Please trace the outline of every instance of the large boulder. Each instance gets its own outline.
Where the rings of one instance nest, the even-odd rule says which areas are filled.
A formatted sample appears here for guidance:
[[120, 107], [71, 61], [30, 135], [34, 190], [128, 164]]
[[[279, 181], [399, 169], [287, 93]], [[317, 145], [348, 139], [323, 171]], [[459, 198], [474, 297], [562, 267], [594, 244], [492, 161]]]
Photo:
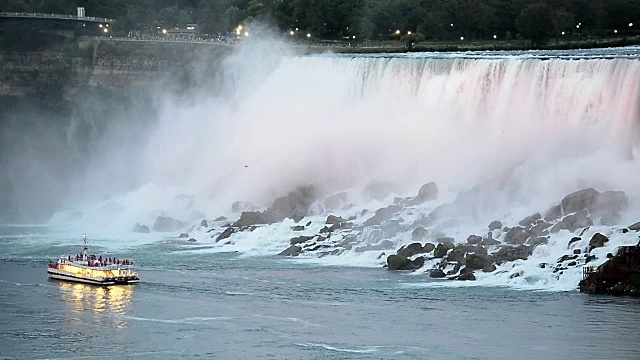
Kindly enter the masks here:
[[599, 192], [592, 188], [588, 188], [586, 189], [580, 190], [573, 193], [569, 194], [563, 198], [561, 202], [562, 208], [565, 214], [579, 211], [583, 209], [587, 209], [591, 208], [596, 204], [598, 200]]
[[148, 226], [139, 224], [140, 223], [136, 223], [133, 229], [133, 232], [140, 233], [150, 233]]
[[455, 249], [448, 254], [446, 260], [449, 262], [456, 262], [460, 264], [464, 264], [465, 262], [465, 253], [463, 250], [459, 249]]
[[640, 222], [636, 222], [638, 223], [635, 223], [629, 226], [628, 229], [632, 231], [640, 231]]
[[384, 221], [388, 220], [396, 213], [402, 210], [402, 206], [398, 205], [389, 205], [388, 207], [377, 209], [374, 216], [366, 220], [363, 225], [365, 226], [380, 225]]
[[400, 255], [390, 255], [387, 259], [387, 264], [388, 270], [414, 270], [419, 268], [423, 266], [425, 261], [425, 257], [418, 257], [412, 261], [405, 257]]
[[595, 233], [597, 234], [594, 234], [589, 243], [589, 245], [590, 249], [599, 248], [599, 247], [603, 247], [609, 240], [606, 236], [600, 233]]
[[535, 213], [535, 214], [528, 216], [523, 219], [519, 222], [519, 225], [525, 227], [523, 228], [527, 228], [533, 225], [534, 223], [542, 218], [540, 213]]
[[423, 253], [429, 253], [435, 250], [435, 245], [431, 243], [426, 243], [423, 247]]
[[217, 236], [216, 241], [217, 242], [228, 238], [234, 233], [238, 230], [237, 229], [232, 227], [227, 227], [222, 233]]
[[506, 262], [514, 261], [520, 259], [526, 260], [531, 253], [531, 247], [524, 245], [519, 246], [511, 247], [504, 247], [492, 255], [495, 260], [495, 262], [499, 265]]
[[474, 254], [468, 254], [466, 257], [466, 268], [475, 270], [479, 270], [484, 268], [492, 264], [494, 260], [490, 256], [486, 256]]
[[505, 242], [516, 245], [524, 244], [526, 241], [530, 236], [523, 227], [518, 226], [508, 230], [505, 236]]
[[488, 226], [489, 230], [491, 231], [499, 229], [503, 228], [502, 227], [502, 223], [499, 221], [498, 220], [491, 222]]
[[200, 226], [204, 227], [208, 227], [208, 223], [206, 219], [203, 219], [200, 224]]
[[425, 184], [420, 188], [417, 196], [413, 200], [410, 204], [413, 205], [420, 204], [429, 201], [437, 199], [438, 195], [438, 188], [435, 182], [430, 182]]
[[231, 226], [238, 227], [242, 227], [255, 225], [262, 224], [266, 224], [270, 223], [269, 219], [263, 212], [254, 211], [242, 212], [240, 219]]
[[617, 295], [640, 296], [640, 246], [628, 246], [619, 248], [618, 253], [592, 272], [588, 274], [584, 280], [580, 281], [579, 286], [581, 292], [593, 294], [606, 294]]
[[548, 222], [556, 220], [562, 217], [563, 213], [561, 204], [557, 204], [548, 209], [546, 213], [545, 212], [544, 220]]
[[160, 232], [172, 232], [180, 229], [184, 227], [184, 223], [182, 221], [176, 220], [170, 217], [162, 216], [158, 216], [152, 228], [153, 231]]
[[290, 245], [296, 245], [298, 244], [303, 243], [314, 238], [314, 236], [299, 236], [290, 239]]
[[628, 199], [626, 195], [623, 191], [605, 191], [598, 196], [595, 204], [588, 209], [591, 213], [596, 214], [601, 214], [618, 213], [627, 210], [629, 203]]
[[475, 235], [471, 235], [467, 238], [467, 242], [470, 244], [480, 244], [482, 241], [483, 240], [481, 236]]
[[473, 269], [471, 269], [467, 267], [466, 267], [461, 271], [460, 275], [455, 278], [455, 280], [466, 281], [472, 281], [476, 280], [476, 278], [473, 272]]
[[584, 209], [579, 211], [574, 214], [569, 215], [565, 217], [559, 222], [554, 225], [551, 229], [551, 233], [557, 232], [564, 229], [574, 232], [578, 229], [594, 225], [591, 219], [587, 210]]
[[434, 257], [437, 258], [442, 258], [446, 255], [448, 251], [454, 248], [454, 244], [452, 242], [448, 241], [444, 241], [444, 242], [439, 243], [436, 247], [434, 251]]
[[416, 254], [420, 253], [424, 253], [425, 248], [421, 244], [416, 242], [408, 245], [405, 247], [400, 248], [397, 252], [397, 254], [406, 257], [411, 257]]
[[431, 271], [429, 275], [432, 278], [444, 278], [446, 275], [443, 270], [439, 269], [435, 269]]
[[278, 198], [274, 201], [271, 207], [265, 211], [265, 215], [270, 222], [279, 222], [286, 218], [290, 218], [297, 222], [306, 216], [310, 206], [318, 198], [318, 192], [314, 186], [300, 186], [286, 196]]
[[302, 250], [303, 249], [299, 246], [295, 245], [292, 245], [277, 255], [284, 256], [298, 256]]
[[348, 221], [338, 216], [332, 215], [330, 215], [327, 217], [326, 224], [334, 225], [338, 225], [342, 223]]

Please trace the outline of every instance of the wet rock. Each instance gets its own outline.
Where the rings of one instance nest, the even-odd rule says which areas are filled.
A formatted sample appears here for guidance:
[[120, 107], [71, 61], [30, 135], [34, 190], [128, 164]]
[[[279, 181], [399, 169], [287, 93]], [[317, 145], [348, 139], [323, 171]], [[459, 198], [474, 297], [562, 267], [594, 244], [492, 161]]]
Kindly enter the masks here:
[[497, 240], [492, 238], [491, 233], [488, 234], [491, 235], [487, 237], [482, 240], [481, 245], [486, 246], [490, 246], [497, 245], [501, 244], [501, 242]]
[[557, 232], [564, 229], [569, 230], [570, 232], [574, 232], [578, 229], [594, 225], [592, 221], [589, 217], [589, 214], [587, 210], [581, 210], [573, 214], [569, 215], [565, 217], [559, 222], [554, 225], [551, 229], [551, 233]]
[[590, 274], [583, 280], [579, 284], [580, 291], [585, 293], [594, 294], [608, 294], [615, 295], [640, 296], [640, 246], [628, 246], [626, 247], [621, 247], [616, 255], [603, 264], [594, 272]]
[[586, 264], [592, 261], [597, 259], [597, 257], [595, 255], [585, 254], [585, 264]]
[[546, 245], [548, 242], [548, 238], [543, 236], [541, 237], [530, 238], [527, 242], [527, 244], [534, 248], [540, 245]]
[[572, 254], [574, 255], [564, 255], [556, 261], [558, 262], [556, 263], [560, 263], [571, 260], [574, 260], [578, 258], [578, 255]]
[[439, 269], [435, 269], [430, 272], [429, 277], [434, 278], [443, 278], [447, 275], [441, 270]]
[[187, 241], [191, 243], [196, 242], [198, 241], [194, 238], [189, 238]]
[[567, 266], [569, 267], [576, 266], [577, 264], [577, 262], [576, 261], [572, 261], [568, 263]]
[[497, 252], [492, 255], [498, 265], [507, 262], [514, 261], [520, 259], [527, 259], [531, 252], [531, 248], [525, 245], [519, 245], [521, 246], [509, 247], [503, 247]]
[[606, 236], [600, 233], [595, 233], [597, 234], [594, 234], [589, 243], [589, 249], [590, 247], [589, 253], [592, 249], [596, 248], [603, 247], [605, 243], [607, 243], [609, 240]]
[[330, 227], [326, 226], [322, 228], [322, 229], [318, 232], [322, 234], [325, 233], [330, 233], [332, 231]]
[[544, 221], [540, 221], [534, 225], [533, 226], [529, 231], [530, 235], [533, 236], [545, 236], [549, 234], [550, 233], [546, 230], [552, 225], [549, 223]]
[[496, 220], [496, 221], [491, 222], [488, 226], [489, 230], [491, 231], [499, 229], [503, 226], [501, 222]]
[[475, 235], [470, 235], [467, 239], [467, 243], [472, 244], [480, 244], [482, 241], [483, 240], [481, 236]]
[[460, 264], [464, 264], [466, 260], [465, 257], [465, 252], [460, 249], [456, 249], [452, 251], [447, 255], [446, 260], [450, 262], [456, 262]]
[[408, 245], [405, 247], [400, 248], [397, 253], [398, 255], [406, 257], [411, 257], [416, 254], [424, 252], [424, 248], [421, 244], [416, 242]]
[[214, 220], [215, 222], [222, 221], [227, 221], [227, 218], [224, 216], [220, 216], [215, 219]]
[[305, 230], [305, 226], [301, 225], [297, 225], [291, 228], [293, 229], [291, 230], [296, 231], [303, 231]]
[[303, 249], [299, 246], [295, 245], [292, 245], [277, 255], [284, 256], [298, 256], [302, 250]]
[[640, 231], [640, 222], [636, 222], [638, 223], [635, 223], [629, 226], [628, 229], [632, 231]]
[[189, 238], [189, 235], [186, 233], [182, 233], [177, 237], [180, 238]]
[[227, 227], [221, 234], [220, 233], [216, 239], [216, 242], [229, 238], [231, 235], [237, 231], [237, 229], [233, 227]]
[[160, 232], [172, 232], [184, 227], [184, 223], [182, 221], [176, 220], [170, 217], [162, 216], [158, 216], [152, 228], [153, 231]]
[[271, 207], [265, 211], [265, 216], [269, 222], [279, 222], [286, 218], [293, 219], [296, 223], [306, 216], [310, 206], [317, 198], [318, 192], [314, 186], [301, 186], [290, 192], [285, 196], [275, 199]]
[[528, 216], [523, 219], [519, 222], [519, 225], [525, 228], [527, 228], [535, 223], [536, 221], [541, 219], [542, 218], [540, 213], [535, 213], [535, 214]]
[[623, 191], [606, 191], [599, 194], [594, 205], [588, 208], [589, 211], [594, 214], [613, 214], [621, 212], [627, 210], [629, 204], [628, 199], [626, 195]]
[[338, 216], [332, 215], [330, 215], [327, 217], [326, 224], [335, 225], [337, 224], [338, 225], [344, 222], [346, 222], [346, 220]]
[[[455, 278], [455, 280], [464, 281], [475, 281], [476, 279], [475, 275], [474, 275], [473, 271], [469, 270], [471, 271], [463, 271], [459, 276]], [[462, 270], [466, 270], [468, 268], [466, 268]]]
[[398, 255], [390, 255], [387, 259], [387, 266], [388, 270], [409, 270], [412, 268], [411, 264], [411, 260], [404, 256]]
[[527, 239], [529, 238], [529, 234], [527, 233], [523, 227], [517, 226], [519, 227], [515, 227], [508, 230], [506, 235], [505, 236], [505, 242], [516, 245], [523, 244], [524, 244]]
[[573, 251], [573, 255], [574, 254], [578, 255], [581, 254], [581, 249], [574, 249]]
[[586, 209], [592, 208], [598, 200], [599, 192], [592, 188], [588, 188], [586, 189], [580, 190], [570, 194], [564, 197], [561, 202], [564, 213], [571, 213]]
[[418, 269], [424, 266], [425, 260], [425, 258], [421, 256], [413, 260], [411, 263], [412, 270]]
[[[461, 268], [461, 264], [456, 262], [452, 270], [447, 271], [446, 275], [449, 276], [457, 274], [460, 270]], [[444, 268], [446, 265], [446, 261], [445, 263], [440, 265], [441, 266]]]
[[247, 212], [242, 212], [239, 220], [235, 222], [232, 226], [237, 227], [242, 227], [260, 224], [265, 224], [269, 223], [267, 216], [262, 212], [252, 211]]
[[402, 207], [398, 205], [390, 205], [390, 206], [376, 210], [375, 215], [364, 222], [364, 226], [380, 225], [384, 221], [388, 220], [396, 213], [402, 210]]
[[487, 272], [492, 272], [496, 270], [496, 267], [493, 263], [482, 268], [482, 272], [489, 273]]
[[426, 243], [423, 247], [423, 252], [425, 253], [429, 253], [435, 250], [435, 245], [431, 243]]
[[454, 238], [450, 237], [440, 237], [436, 239], [436, 242], [441, 243], [451, 244], [451, 247], [453, 247], [454, 242]]
[[303, 243], [314, 238], [314, 236], [297, 236], [299, 237], [294, 237], [290, 239], [290, 245], [295, 245]]
[[493, 263], [493, 259], [489, 256], [485, 256], [474, 254], [468, 254], [466, 257], [466, 268], [476, 270], [482, 269], [492, 264]]
[[569, 241], [567, 249], [568, 248], [570, 248], [572, 244], [581, 240], [581, 237], [574, 237]]
[[558, 219], [562, 217], [563, 214], [562, 209], [562, 205], [558, 204], [559, 205], [552, 206], [550, 209], [549, 208], [545, 214], [544, 219], [545, 221], [550, 222]]
[[425, 202], [437, 199], [438, 195], [438, 189], [437, 185], [433, 182], [428, 182], [430, 183], [425, 184], [419, 189], [418, 194], [415, 198], [408, 203], [410, 205], [414, 205], [421, 204]]
[[148, 226], [139, 224], [140, 223], [136, 223], [132, 231], [136, 233], [150, 233]]
[[434, 251], [434, 257], [437, 258], [443, 258], [449, 250], [453, 249], [454, 247], [453, 243], [448, 241], [446, 241], [437, 245]]
[[421, 227], [418, 227], [414, 229], [412, 233], [412, 240], [415, 241], [421, 241], [428, 233], [428, 232], [425, 228]]
[[208, 223], [206, 219], [203, 219], [200, 224], [200, 226], [204, 227], [208, 227]]

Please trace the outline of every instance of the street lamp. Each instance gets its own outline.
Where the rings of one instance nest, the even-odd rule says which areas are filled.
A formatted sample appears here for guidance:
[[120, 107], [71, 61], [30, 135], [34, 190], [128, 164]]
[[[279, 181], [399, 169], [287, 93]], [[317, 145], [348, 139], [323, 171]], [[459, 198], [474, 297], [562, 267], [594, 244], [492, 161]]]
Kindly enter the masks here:
[[105, 28], [103, 29], [104, 33], [107, 33], [109, 31], [107, 30], [109, 29]]
[[103, 27], [103, 24], [99, 24], [98, 27], [101, 28]]
[[617, 30], [616, 28], [613, 32], [614, 32], [616, 35], [618, 31]]
[[242, 31], [243, 27], [242, 25], [239, 25], [237, 29], [240, 31]]
[[633, 24], [631, 21], [629, 24], [629, 27], [632, 27], [633, 25]]
[[310, 38], [312, 36], [310, 35], [312, 34], [308, 33], [306, 34], [307, 38]]
[[497, 35], [495, 33], [493, 36], [493, 39], [497, 39]]
[[399, 29], [395, 31], [396, 36], [397, 35], [400, 35], [401, 31]]
[[463, 41], [464, 39], [463, 35], [462, 37], [461, 35], [460, 40]]
[[162, 34], [167, 34], [167, 30], [165, 29], [163, 29], [162, 32]]
[[565, 31], [562, 31], [561, 34], [564, 35], [565, 35]]
[[454, 25], [455, 24], [451, 23], [450, 26], [453, 27]]
[[413, 32], [409, 31], [408, 30], [407, 35], [411, 35], [412, 33]]
[[291, 36], [292, 36], [296, 33], [292, 30], [289, 32]]
[[356, 36], [354, 35], [353, 34], [352, 39], [356, 39]]
[[249, 36], [249, 32], [246, 31], [244, 34], [245, 37], [248, 37]]

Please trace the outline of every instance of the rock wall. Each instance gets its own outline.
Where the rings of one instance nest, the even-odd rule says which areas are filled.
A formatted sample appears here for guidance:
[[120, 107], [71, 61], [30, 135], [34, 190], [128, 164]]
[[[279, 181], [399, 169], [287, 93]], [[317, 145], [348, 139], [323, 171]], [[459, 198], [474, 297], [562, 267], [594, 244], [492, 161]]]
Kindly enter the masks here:
[[597, 294], [626, 295], [640, 297], [640, 243], [636, 246], [621, 247], [616, 255], [587, 276], [579, 285], [580, 291], [584, 293]]
[[0, 51], [0, 96], [20, 96], [61, 91], [65, 95], [70, 95], [87, 87], [121, 88], [135, 86], [145, 86], [168, 79], [175, 75], [193, 68], [195, 62], [205, 59], [207, 64], [215, 66], [218, 61], [211, 61], [212, 57], [220, 60], [230, 47], [214, 44], [173, 44], [94, 40], [79, 41], [74, 48], [55, 49], [25, 52]]

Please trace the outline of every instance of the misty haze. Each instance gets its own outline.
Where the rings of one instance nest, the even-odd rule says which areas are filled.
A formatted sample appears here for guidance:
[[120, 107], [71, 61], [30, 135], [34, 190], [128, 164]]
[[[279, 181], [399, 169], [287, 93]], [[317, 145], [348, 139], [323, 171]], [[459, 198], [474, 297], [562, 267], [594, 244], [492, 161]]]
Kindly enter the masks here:
[[490, 2], [328, 1], [320, 5], [310, 1], [132, 2], [125, 14], [119, 1], [52, 3], [16, 0], [0, 7], [0, 308], [0, 358], [12, 359], [112, 358], [439, 359], [635, 359], [640, 349], [635, 336], [640, 315], [640, 44], [639, 2]]

